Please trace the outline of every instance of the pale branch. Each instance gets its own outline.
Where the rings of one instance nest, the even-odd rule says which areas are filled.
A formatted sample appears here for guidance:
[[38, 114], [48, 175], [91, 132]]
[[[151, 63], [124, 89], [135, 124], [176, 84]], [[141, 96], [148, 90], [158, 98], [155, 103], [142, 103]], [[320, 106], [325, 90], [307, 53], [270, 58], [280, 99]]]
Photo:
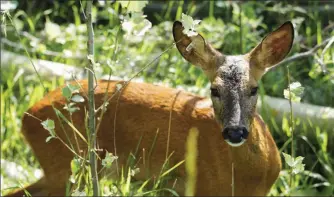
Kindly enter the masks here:
[[[84, 56], [80, 55], [66, 55], [62, 53], [48, 50], [44, 50], [40, 51], [33, 48], [29, 48], [31, 49], [27, 49], [28, 52], [33, 53], [37, 52], [44, 55], [56, 57], [60, 57], [66, 59], [84, 59]], [[25, 49], [23, 45], [19, 43], [13, 42], [5, 38], [2, 38], [1, 41], [1, 43], [10, 47], [12, 47], [16, 49], [23, 50]]]
[[280, 66], [284, 64], [285, 64], [301, 59], [306, 57], [313, 56], [316, 54], [316, 51], [325, 46], [333, 37], [332, 37], [325, 39], [323, 42], [315, 46], [309, 50], [305, 52], [299, 53], [290, 57], [287, 58], [282, 61], [269, 69], [267, 70], [269, 71], [277, 69]]
[[314, 57], [315, 61], [319, 64], [323, 73], [326, 74], [328, 73], [327, 67], [326, 66], [322, 59], [318, 57], [319, 56], [315, 54]]
[[[82, 79], [85, 75], [83, 70], [77, 66], [59, 63], [45, 60], [37, 59], [33, 59], [31, 60], [39, 74], [44, 79], [52, 77], [62, 77], [66, 80], [73, 80], [73, 77]], [[1, 62], [2, 69], [9, 69], [12, 64], [24, 71], [25, 75], [30, 75], [35, 73], [35, 69], [32, 67], [28, 57], [26, 56], [15, 53], [1, 49], [1, 59], [0, 64]]]

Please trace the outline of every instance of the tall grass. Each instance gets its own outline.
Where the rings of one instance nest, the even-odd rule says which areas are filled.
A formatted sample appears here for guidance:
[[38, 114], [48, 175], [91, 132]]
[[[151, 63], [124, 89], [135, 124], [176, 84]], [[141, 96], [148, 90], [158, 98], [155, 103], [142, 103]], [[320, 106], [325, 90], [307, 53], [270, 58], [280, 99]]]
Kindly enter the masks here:
[[[176, 7], [175, 18], [180, 19], [182, 13], [194, 14], [198, 12], [199, 3], [186, 6], [184, 1], [169, 2], [165, 9], [164, 16], [156, 17], [162, 22], [156, 25], [143, 37], [141, 42], [135, 43], [124, 39], [123, 32], [118, 16], [112, 13], [120, 13], [122, 8], [118, 3], [106, 7], [101, 11], [95, 12], [98, 19], [102, 15], [107, 16], [109, 20], [108, 27], [101, 25], [96, 25], [96, 50], [98, 55], [95, 60], [103, 65], [97, 69], [96, 75], [101, 75], [102, 72], [121, 76], [139, 76], [133, 72], [141, 73], [145, 80], [149, 82], [165, 82], [175, 87], [186, 84], [187, 90], [206, 95], [204, 88], [208, 82], [199, 70], [188, 65], [173, 50], [169, 51], [171, 36], [166, 34], [170, 29], [171, 23], [165, 18], [174, 19], [172, 12]], [[334, 34], [322, 31], [324, 23], [321, 13], [317, 10], [316, 3], [305, 13], [300, 14], [300, 9], [289, 11], [285, 14], [280, 13], [289, 8], [289, 4], [279, 7], [280, 2], [269, 7], [262, 3], [252, 2], [243, 3], [242, 7], [235, 2], [210, 2], [208, 4], [209, 18], [204, 19], [201, 29], [210, 42], [214, 42], [215, 46], [230, 54], [248, 50], [259, 41], [264, 31], [271, 28], [265, 25], [275, 18], [287, 19], [301, 17], [306, 19], [303, 25], [297, 26], [298, 32], [305, 33], [307, 47], [312, 47], [314, 44], [313, 37], [319, 44], [326, 36]], [[21, 122], [21, 117], [27, 109], [43, 97], [45, 93], [54, 89], [64, 83], [64, 79], [36, 80], [36, 75], [27, 76], [15, 65], [11, 65], [7, 70], [2, 69], [1, 76], [1, 120], [2, 158], [7, 161], [13, 161], [21, 166], [23, 172], [21, 177], [13, 177], [2, 165], [1, 176], [2, 188], [24, 185], [36, 181], [36, 169], [40, 167], [29, 147], [24, 141], [20, 132]], [[276, 182], [269, 195], [334, 195], [334, 164], [331, 144], [328, 131], [313, 125], [312, 130], [291, 130], [294, 124], [306, 124], [289, 118], [290, 112], [280, 126], [271, 117], [264, 117], [269, 125], [281, 152], [286, 152], [295, 155], [305, 157], [306, 170], [293, 176], [289, 166], [285, 163], [279, 178]], [[24, 31], [40, 39], [37, 52], [29, 53], [32, 59], [36, 57], [76, 65], [80, 67], [84, 67], [83, 59], [65, 58], [58, 56], [45, 55], [43, 47], [62, 54], [64, 48], [69, 52], [83, 54], [86, 49], [85, 42], [85, 33], [82, 29], [81, 8], [71, 4], [74, 17], [75, 34], [64, 30], [70, 29], [68, 24], [60, 26], [65, 33], [59, 36], [66, 41], [61, 45], [59, 40], [49, 40], [44, 43], [43, 30], [43, 18], [49, 18], [51, 23], [53, 19], [52, 13], [42, 12], [30, 16], [23, 11], [14, 12], [12, 24], [18, 25], [17, 31], [20, 38], [7, 24], [7, 38], [13, 40], [21, 38], [20, 43], [28, 49], [32, 47], [30, 36], [22, 36]], [[282, 68], [266, 75], [260, 88], [260, 92], [282, 97], [283, 90], [290, 82], [284, 79], [286, 75], [293, 81], [298, 80], [306, 87], [302, 100], [316, 104], [333, 106], [333, 84], [330, 75], [323, 75], [319, 64], [314, 62], [312, 58], [307, 58], [290, 65], [289, 75]], [[100, 181], [101, 190], [102, 194], [119, 195], [155, 195], [166, 194], [177, 195], [173, 189], [169, 189], [165, 184], [171, 176], [171, 171], [180, 165], [170, 166], [167, 160], [161, 171], [159, 178], [155, 180], [149, 179], [141, 182], [133, 179], [132, 174], [136, 173], [135, 165], [124, 166], [120, 168], [121, 174], [121, 179], [112, 181], [106, 178]], [[80, 168], [75, 171], [74, 182], [79, 186], [85, 183], [89, 183], [89, 172], [84, 168]], [[324, 63], [328, 68], [329, 72], [333, 74], [333, 48], [329, 48], [324, 55]], [[81, 187], [76, 188], [75, 192], [83, 192], [90, 195], [90, 190]], [[225, 11], [223, 20], [214, 15], [221, 10]], [[293, 52], [298, 52], [303, 46], [295, 45]], [[189, 194], [193, 194], [193, 186], [189, 186]], [[144, 151], [146, 155], [150, 155], [150, 151]], [[68, 190], [69, 195], [75, 190]], [[264, 19], [262, 15], [270, 15]], [[2, 194], [9, 190], [1, 190]], [[111, 165], [116, 165], [117, 160]], [[24, 53], [27, 51], [18, 51]]]

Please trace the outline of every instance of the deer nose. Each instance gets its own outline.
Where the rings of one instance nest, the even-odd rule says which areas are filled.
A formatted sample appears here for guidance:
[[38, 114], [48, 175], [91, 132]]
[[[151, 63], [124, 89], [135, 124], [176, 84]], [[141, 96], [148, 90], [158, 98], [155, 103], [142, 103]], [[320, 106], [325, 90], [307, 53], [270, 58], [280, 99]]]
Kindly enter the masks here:
[[228, 144], [235, 147], [242, 145], [246, 140], [248, 136], [249, 132], [248, 131], [245, 127], [235, 126], [228, 126], [230, 127], [226, 127], [223, 131], [223, 137]]

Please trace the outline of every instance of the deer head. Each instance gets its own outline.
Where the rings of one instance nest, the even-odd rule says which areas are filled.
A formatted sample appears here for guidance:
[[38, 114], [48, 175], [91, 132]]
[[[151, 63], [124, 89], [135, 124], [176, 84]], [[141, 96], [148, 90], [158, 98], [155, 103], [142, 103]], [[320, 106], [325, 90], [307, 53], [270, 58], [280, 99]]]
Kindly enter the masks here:
[[287, 55], [291, 49], [294, 37], [294, 30], [291, 22], [287, 22], [274, 31], [269, 34], [252, 50], [248, 53], [243, 55], [225, 55], [214, 49], [200, 34], [189, 37], [182, 32], [184, 29], [181, 22], [175, 21], [173, 27], [173, 35], [177, 48], [183, 57], [192, 64], [201, 68], [209, 79], [211, 83], [211, 98], [216, 118], [222, 129], [222, 133], [225, 140], [230, 146], [240, 146], [245, 142], [251, 129], [251, 125], [256, 108], [257, 98], [258, 82], [268, 69], [283, 60]]

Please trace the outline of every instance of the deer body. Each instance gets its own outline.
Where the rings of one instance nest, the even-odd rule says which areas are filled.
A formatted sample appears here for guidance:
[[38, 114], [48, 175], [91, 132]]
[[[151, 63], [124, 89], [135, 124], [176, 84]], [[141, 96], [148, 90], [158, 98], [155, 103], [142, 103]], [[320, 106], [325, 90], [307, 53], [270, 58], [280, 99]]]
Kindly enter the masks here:
[[[149, 150], [158, 128], [159, 132], [156, 141], [156, 146], [152, 154], [150, 167], [153, 174], [158, 174], [165, 159], [170, 113], [172, 107], [170, 143], [169, 152], [174, 152], [171, 158], [174, 163], [184, 159], [186, 137], [191, 127], [197, 127], [199, 131], [198, 144], [198, 164], [197, 195], [231, 195], [232, 190], [231, 183], [232, 178], [231, 173], [232, 168], [231, 163], [233, 159], [235, 170], [235, 187], [236, 195], [265, 195], [277, 177], [281, 167], [280, 158], [277, 148], [268, 130], [258, 114], [254, 118], [253, 131], [244, 145], [236, 148], [231, 148], [223, 141], [211, 107], [207, 105], [207, 99], [185, 92], [148, 84], [130, 83], [121, 95], [116, 115], [116, 148], [120, 164], [124, 164], [129, 153], [134, 152], [141, 136], [140, 150]], [[67, 101], [61, 94], [61, 89], [56, 89], [34, 106], [23, 116], [23, 133], [40, 163], [45, 174], [45, 193], [40, 194], [64, 195], [65, 185], [70, 175], [70, 162], [74, 156], [59, 140], [52, 140], [46, 144], [45, 139], [50, 135], [42, 126], [40, 121], [31, 116], [32, 115], [42, 120], [51, 119], [55, 121], [57, 135], [66, 141], [66, 137], [62, 130], [48, 98], [49, 95], [54, 102], [56, 108], [61, 109]], [[117, 95], [110, 102], [104, 116], [98, 133], [97, 142], [99, 148], [114, 153], [113, 125], [117, 100]], [[105, 90], [109, 81], [99, 81], [95, 96], [96, 106], [102, 106]], [[76, 112], [72, 115], [74, 124], [79, 131], [85, 131], [84, 120], [84, 113]], [[179, 185], [182, 189], [185, 174], [183, 166], [178, 172], [181, 177]], [[63, 123], [73, 144], [75, 144], [73, 133], [70, 128]], [[109, 97], [113, 94], [116, 88], [116, 82], [110, 82], [110, 88]], [[79, 81], [83, 89], [87, 94], [88, 85], [86, 81]], [[138, 179], [145, 179], [145, 170], [138, 174]], [[79, 139], [80, 149], [85, 150], [85, 143]], [[145, 169], [143, 162], [139, 162], [139, 169]], [[87, 107], [86, 103], [80, 106], [80, 111]], [[66, 110], [61, 110], [63, 114], [67, 114]], [[142, 156], [141, 151], [137, 156]]]
[[[95, 98], [96, 106], [102, 106], [104, 99], [104, 95], [109, 82], [108, 97], [115, 95], [109, 102], [97, 134], [97, 142], [98, 148], [116, 154], [120, 165], [125, 164], [130, 152], [134, 153], [139, 142], [137, 158], [142, 157], [142, 161], [138, 162], [138, 166], [141, 170], [136, 179], [147, 179], [146, 167], [150, 169], [150, 176], [158, 175], [167, 155], [173, 152], [170, 162], [174, 164], [184, 159], [185, 151], [185, 144], [190, 127], [196, 127], [199, 131], [198, 141], [197, 174], [197, 180], [196, 195], [209, 196], [232, 196], [232, 162], [234, 166], [234, 194], [240, 196], [259, 196], [266, 195], [277, 178], [281, 168], [281, 162], [279, 152], [269, 131], [260, 116], [255, 112], [256, 100], [256, 87], [257, 81], [265, 72], [266, 68], [282, 60], [290, 50], [293, 37], [292, 26], [289, 22], [268, 36], [250, 53], [242, 56], [225, 56], [214, 50], [201, 36], [189, 37], [182, 35], [182, 25], [178, 22], [174, 22], [173, 33], [178, 49], [185, 59], [202, 68], [211, 81], [211, 97], [213, 108], [206, 99], [183, 91], [141, 83], [130, 82], [121, 93], [116, 91], [116, 84], [124, 82], [114, 81], [99, 81], [95, 90]], [[50, 135], [42, 126], [40, 120], [51, 119], [55, 121], [57, 136], [66, 142], [68, 138], [74, 145], [76, 141], [73, 130], [67, 125], [60, 123], [51, 105], [51, 101], [69, 120], [68, 113], [63, 108], [66, 101], [61, 93], [61, 89], [57, 89], [49, 94], [35, 105], [24, 115], [22, 131], [43, 169], [45, 176], [38, 182], [26, 188], [34, 195], [64, 195], [66, 183], [71, 175], [70, 163], [74, 154], [58, 140], [54, 139], [46, 144], [44, 140]], [[74, 124], [87, 140], [85, 124], [85, 108], [87, 109], [87, 100], [79, 106], [80, 110], [73, 113], [72, 118]], [[186, 173], [183, 165], [175, 172], [179, 178], [176, 185], [176, 190], [183, 194]], [[143, 157], [142, 150], [149, 150], [157, 134], [155, 145], [150, 157]], [[81, 88], [80, 96], [88, 92], [87, 81], [79, 81]], [[74, 150], [87, 150], [87, 144], [78, 138], [79, 146], [74, 146]], [[277, 43], [281, 38], [286, 39], [276, 48], [270, 48], [271, 38]], [[194, 44], [193, 49], [186, 51], [188, 44]], [[267, 48], [273, 57], [263, 53]], [[22, 190], [11, 195], [23, 195]], [[60, 126], [64, 125], [67, 136]], [[104, 152], [99, 152], [102, 159]], [[167, 141], [170, 142], [167, 150]]]

